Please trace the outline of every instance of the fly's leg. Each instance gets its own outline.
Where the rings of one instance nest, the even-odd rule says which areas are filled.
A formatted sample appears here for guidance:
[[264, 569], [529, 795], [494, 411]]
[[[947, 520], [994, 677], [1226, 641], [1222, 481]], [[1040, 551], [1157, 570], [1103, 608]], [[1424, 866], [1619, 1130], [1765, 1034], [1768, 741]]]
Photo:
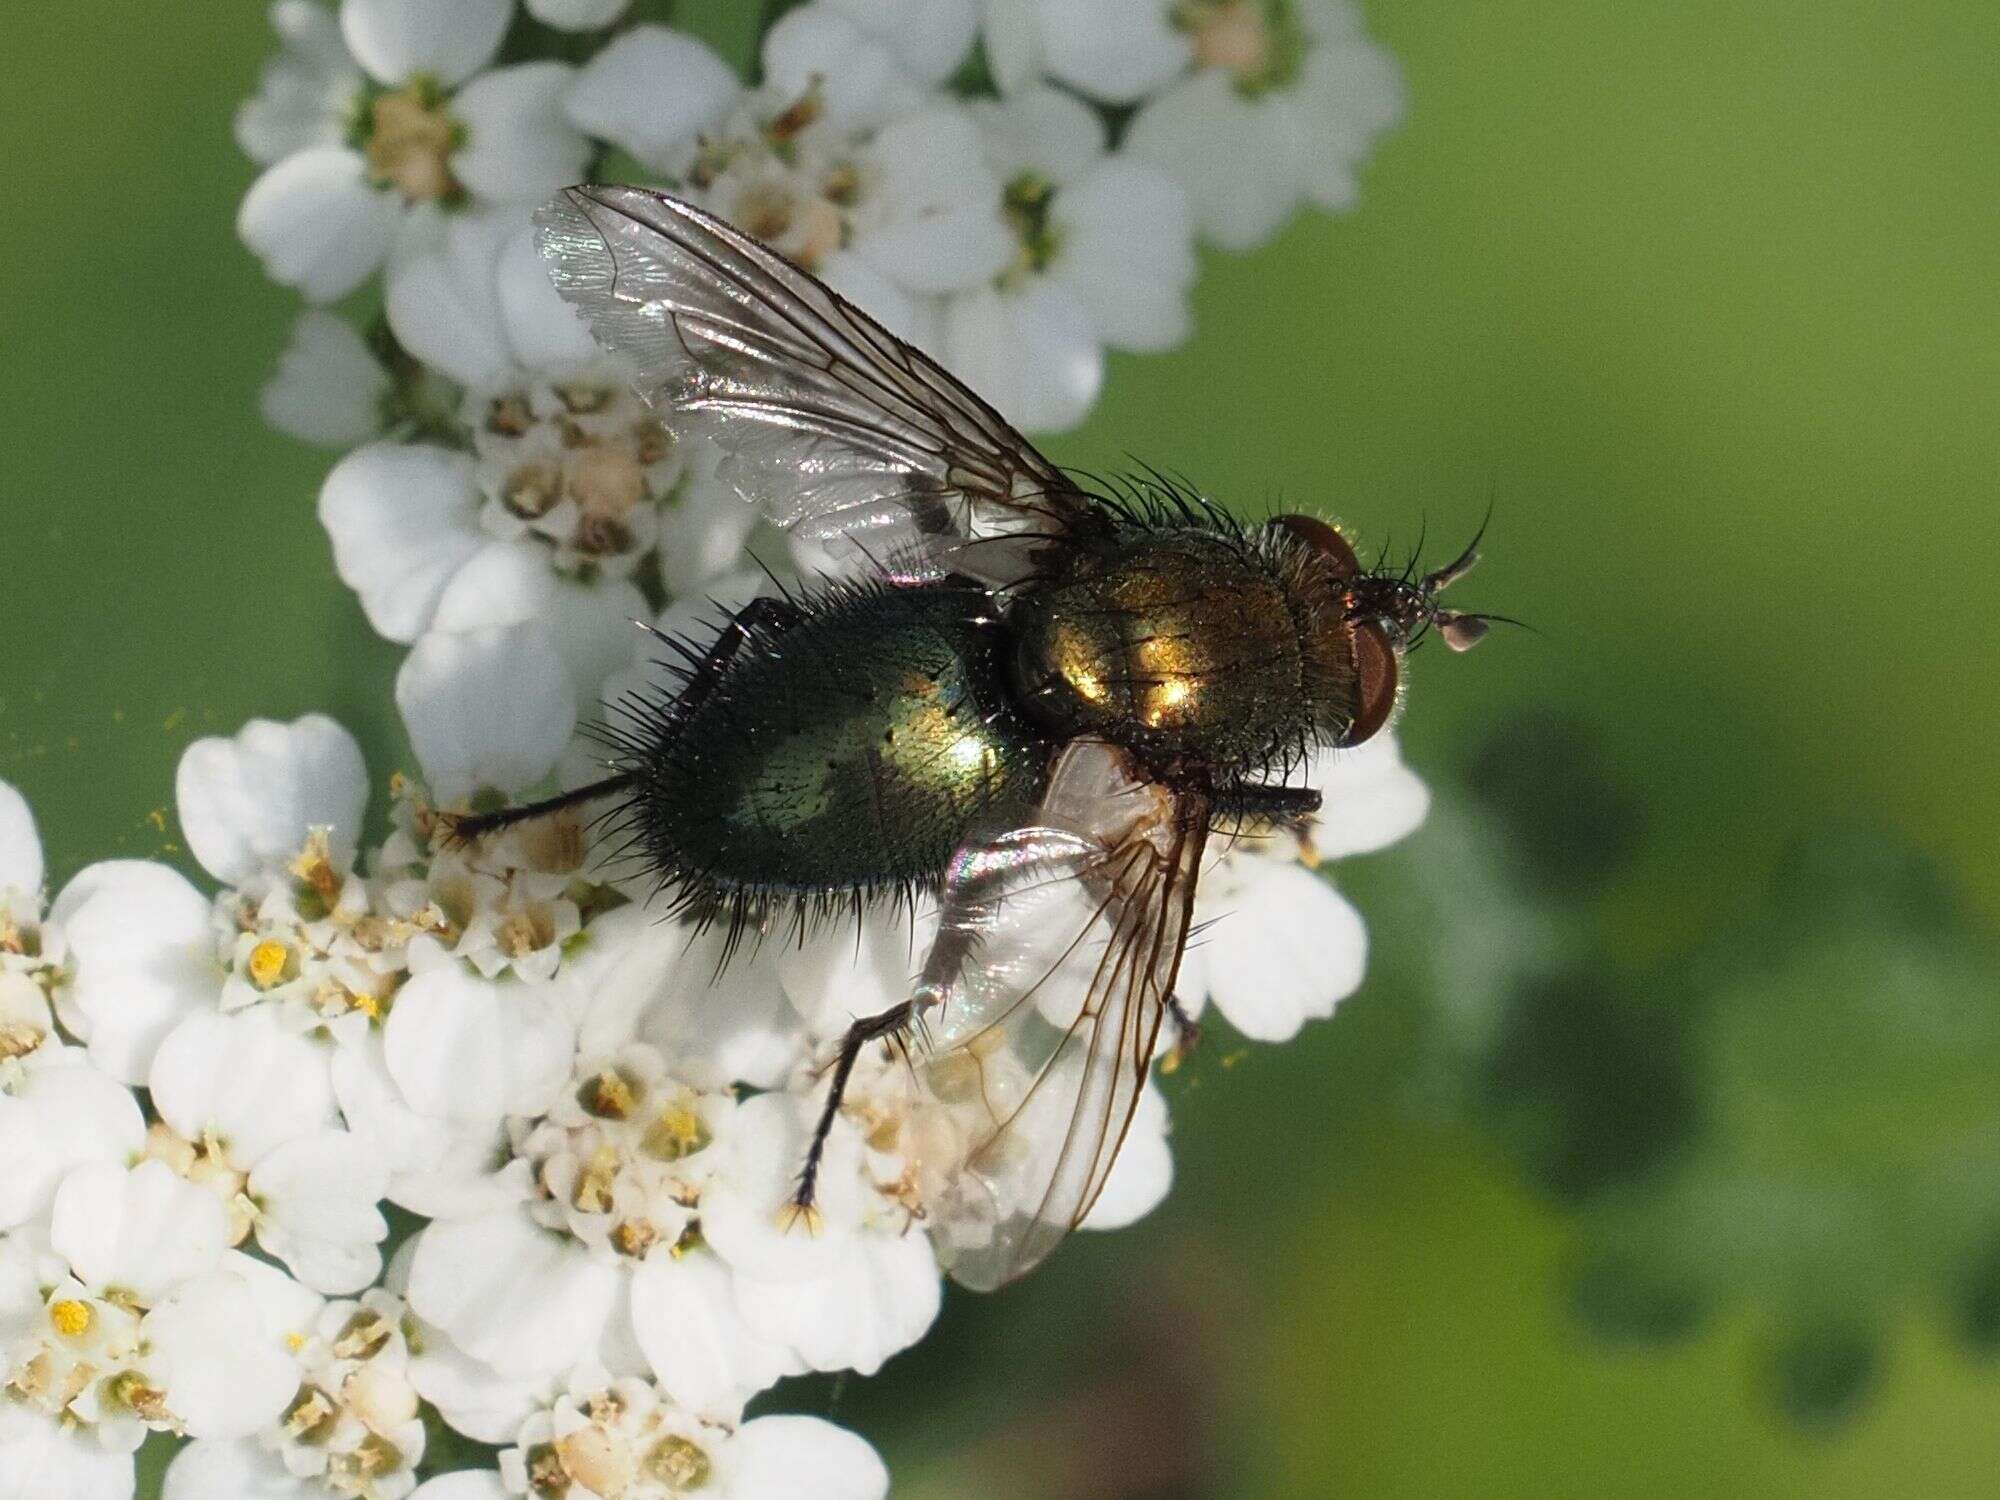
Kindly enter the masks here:
[[1311, 820], [1322, 808], [1322, 794], [1315, 788], [1253, 782], [1240, 782], [1217, 789], [1214, 795], [1211, 825], [1224, 824], [1239, 830], [1256, 825], [1269, 825], [1292, 834], [1298, 843], [1300, 855], [1310, 867], [1320, 862], [1310, 840]]
[[1198, 1047], [1204, 1034], [1200, 1023], [1188, 1012], [1183, 1001], [1176, 995], [1170, 993], [1165, 1003], [1176, 1029], [1175, 1041], [1160, 1060], [1161, 1072], [1171, 1073], [1184, 1063]]
[[[735, 613], [704, 657], [697, 661], [676, 701], [676, 711], [685, 714], [712, 694], [732, 660], [759, 629], [777, 633], [789, 629], [803, 617], [798, 607], [786, 599], [760, 596]], [[628, 789], [637, 777], [628, 771], [552, 798], [483, 815], [443, 814], [452, 842], [469, 843], [507, 827]]]
[[[684, 715], [704, 702], [716, 689], [734, 658], [759, 630], [776, 635], [794, 627], [805, 617], [803, 611], [789, 599], [759, 595], [735, 613], [710, 649], [695, 665], [675, 703], [677, 712]], [[662, 637], [668, 644], [679, 645], [668, 637]]]
[[814, 1130], [790, 1205], [788, 1223], [803, 1223], [808, 1230], [816, 1228], [818, 1220], [814, 1205], [818, 1176], [824, 1152], [855, 1065], [863, 1049], [873, 1041], [902, 1034], [911, 1025], [918, 1003], [912, 999], [853, 1023], [845, 1033], [833, 1068], [828, 1096]]

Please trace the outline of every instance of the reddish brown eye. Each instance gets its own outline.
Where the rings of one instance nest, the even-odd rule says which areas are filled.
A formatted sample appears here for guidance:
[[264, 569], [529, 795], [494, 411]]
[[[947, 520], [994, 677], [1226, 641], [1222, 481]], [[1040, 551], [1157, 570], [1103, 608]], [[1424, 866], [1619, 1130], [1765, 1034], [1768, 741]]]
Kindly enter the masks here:
[[1334, 526], [1318, 518], [1300, 514], [1288, 514], [1274, 517], [1269, 524], [1285, 529], [1302, 540], [1312, 549], [1331, 560], [1337, 577], [1344, 579], [1356, 576], [1359, 571], [1358, 561], [1350, 545]]
[[1381, 626], [1372, 622], [1354, 622], [1350, 634], [1356, 669], [1356, 712], [1353, 722], [1339, 743], [1344, 746], [1358, 745], [1371, 738], [1386, 725], [1395, 706], [1398, 682], [1398, 664], [1396, 654], [1387, 634]]

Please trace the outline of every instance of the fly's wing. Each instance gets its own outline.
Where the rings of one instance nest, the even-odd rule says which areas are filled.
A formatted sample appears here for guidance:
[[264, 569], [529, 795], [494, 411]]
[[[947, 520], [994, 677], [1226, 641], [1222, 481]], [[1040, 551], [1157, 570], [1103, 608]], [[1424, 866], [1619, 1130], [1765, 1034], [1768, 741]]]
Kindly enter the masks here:
[[538, 243], [559, 293], [582, 312], [596, 340], [637, 367], [635, 389], [678, 430], [709, 436], [724, 449], [727, 480], [781, 525], [817, 542], [852, 541], [883, 571], [933, 576], [951, 568], [1004, 584], [1026, 573], [1033, 547], [999, 541], [1098, 523], [1089, 506], [1042, 455], [977, 395], [803, 270], [723, 221], [672, 197], [629, 186], [568, 188], [537, 213]]
[[1035, 1266], [1089, 1211], [1104, 1185], [1139, 1100], [1188, 931], [1208, 814], [1207, 798], [1172, 792], [1141, 774], [1124, 752], [1099, 741], [1078, 741], [1065, 749], [1032, 824], [960, 851], [947, 876], [940, 932], [921, 981], [919, 1023], [926, 1039], [913, 1064], [919, 1099], [910, 1141], [928, 1221], [942, 1261], [955, 1279], [974, 1289], [992, 1289]]

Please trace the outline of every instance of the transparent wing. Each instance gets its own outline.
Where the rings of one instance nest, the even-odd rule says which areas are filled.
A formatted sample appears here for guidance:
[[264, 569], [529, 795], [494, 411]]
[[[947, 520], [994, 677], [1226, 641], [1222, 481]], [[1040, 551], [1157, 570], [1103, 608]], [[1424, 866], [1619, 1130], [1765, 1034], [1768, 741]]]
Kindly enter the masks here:
[[958, 569], [1001, 583], [1027, 572], [1033, 547], [1010, 542], [1096, 522], [1090, 508], [1047, 460], [972, 391], [794, 264], [715, 217], [666, 195], [629, 186], [568, 188], [536, 214], [539, 244], [559, 292], [583, 313], [597, 341], [635, 365], [637, 392], [681, 430], [705, 434], [724, 448], [727, 480], [781, 525], [819, 543], [853, 543], [885, 571]]
[[1033, 824], [960, 851], [947, 877], [941, 927], [918, 993], [926, 1042], [914, 1061], [923, 1119], [917, 1131], [928, 1219], [942, 1260], [956, 1281], [989, 1290], [1035, 1266], [1087, 1212], [1104, 1186], [1139, 1099], [1189, 926], [1208, 813], [1207, 799], [1175, 794], [1140, 774], [1125, 753], [1102, 742], [1078, 741], [1064, 751]]

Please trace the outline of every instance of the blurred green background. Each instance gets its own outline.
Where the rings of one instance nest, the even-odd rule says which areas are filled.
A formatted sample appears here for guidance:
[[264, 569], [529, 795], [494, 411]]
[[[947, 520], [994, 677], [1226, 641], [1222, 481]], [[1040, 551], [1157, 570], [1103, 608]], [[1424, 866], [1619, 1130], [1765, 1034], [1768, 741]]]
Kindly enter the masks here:
[[[1607, 1219], [1604, 1193], [1543, 1172], [1550, 1135], [1643, 1136], [1678, 1087], [1716, 1135], [1715, 1079], [1652, 1034], [1739, 1037], [1699, 1018], [1762, 1013], [1728, 998], [1755, 939], [1787, 846], [1836, 816], [1883, 830], [1834, 847], [1857, 911], [1892, 880], [1865, 853], [1908, 844], [1924, 910], [1958, 935], [2000, 918], [2000, 787], [1993, 772], [2000, 686], [1990, 567], [2000, 535], [2000, 191], [2000, 10], [1984, 2], [1375, 0], [1369, 21], [1407, 68], [1414, 106], [1345, 220], [1303, 219], [1264, 251], [1205, 262], [1195, 339], [1171, 356], [1119, 360], [1093, 424], [1052, 451], [1099, 468], [1135, 455], [1184, 470], [1224, 499], [1325, 508], [1373, 540], [1458, 542], [1493, 502], [1486, 563], [1453, 601], [1529, 620], [1465, 660], [1421, 653], [1402, 736], [1442, 800], [1422, 841], [1341, 870], [1380, 947], [1364, 992], [1286, 1049], [1212, 1048], [1173, 1083], [1180, 1180], [1168, 1206], [1134, 1231], [1084, 1241], [998, 1299], [952, 1298], [936, 1334], [879, 1378], [792, 1391], [878, 1441], [908, 1496], [1990, 1495], [2000, 1474], [2000, 1368], [1977, 1356], [1946, 1268], [1823, 1288], [1834, 1321], [1862, 1324], [1865, 1397], [1800, 1415], [1768, 1386], [1774, 1299], [1714, 1292], [1671, 1340], [1572, 1312], [1573, 1273]], [[104, 855], [172, 853], [172, 767], [191, 737], [324, 708], [360, 731], [380, 772], [403, 757], [388, 693], [398, 651], [373, 638], [333, 571], [311, 506], [328, 459], [264, 429], [255, 400], [296, 304], [262, 279], [231, 227], [250, 174], [228, 120], [271, 44], [260, 7], [98, 0], [12, 26], [0, 131], [22, 191], [0, 222], [0, 393], [8, 434], [0, 478], [0, 767], [40, 815], [54, 883]], [[1799, 1150], [1753, 1161], [1752, 1192], [1867, 1156], [1887, 1182], [1989, 1130], [1985, 1034], [2000, 997], [1972, 959], [1939, 1030], [1895, 992], [1784, 1078], [1842, 976], [1799, 981], [1746, 1086], [1765, 1135]], [[1524, 1032], [1516, 985], [1454, 1032], [1434, 950], [1479, 923], [1504, 954], [1516, 917], [1559, 932], [1565, 974]], [[1590, 796], [1610, 807], [1616, 847], [1552, 903], [1491, 876], [1529, 824], [1559, 841]], [[1611, 1163], [1617, 1223], [1699, 1236], [1650, 1175]], [[1916, 1060], [1857, 1092], [1876, 1044], [1915, 1028], [1960, 1062], [1947, 1079]], [[740, 40], [753, 7], [686, 0], [684, 21]], [[1576, 754], [1539, 754], [1535, 723]]]

